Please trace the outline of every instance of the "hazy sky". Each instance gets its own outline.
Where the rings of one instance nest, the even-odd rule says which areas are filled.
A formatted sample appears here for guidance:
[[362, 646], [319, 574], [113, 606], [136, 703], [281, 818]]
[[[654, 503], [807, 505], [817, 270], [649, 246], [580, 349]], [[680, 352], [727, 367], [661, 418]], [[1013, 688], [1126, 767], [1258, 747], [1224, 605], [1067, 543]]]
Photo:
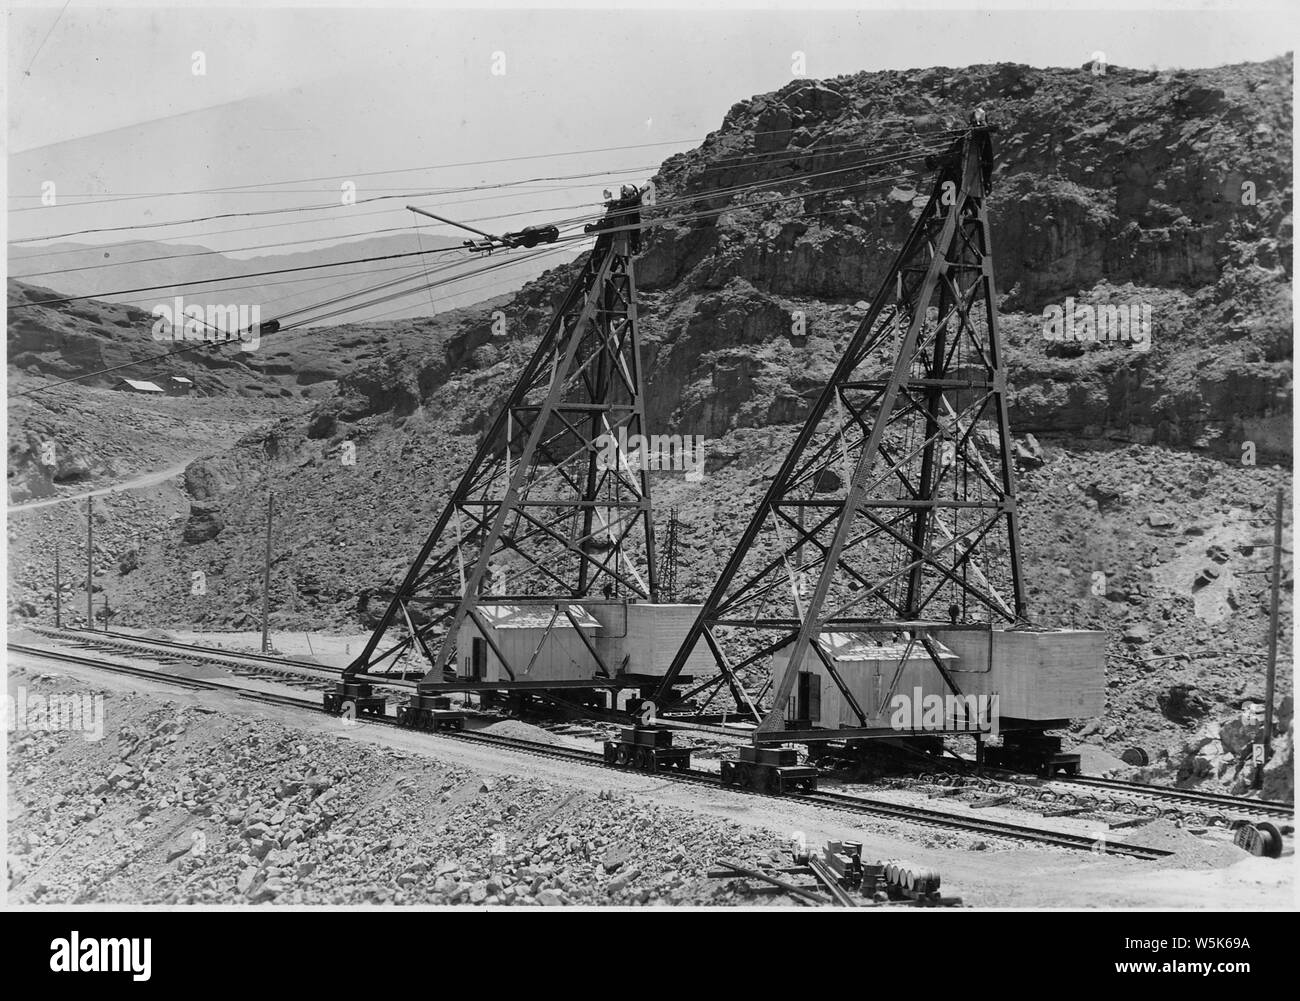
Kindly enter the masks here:
[[[1079, 66], [1101, 49], [1113, 65], [1191, 68], [1269, 58], [1287, 51], [1295, 35], [1294, 13], [1190, 11], [753, 11], [712, 9], [475, 11], [361, 7], [274, 9], [242, 5], [151, 8], [56, 3], [13, 5], [8, 19], [9, 239], [249, 210], [337, 202], [343, 179], [355, 181], [357, 198], [537, 177], [523, 192], [417, 198], [465, 220], [521, 211], [525, 215], [481, 224], [498, 231], [548, 219], [594, 202], [616, 169], [642, 179], [673, 151], [689, 148], [718, 125], [732, 103], [788, 83], [793, 51], [806, 52], [808, 77], [826, 77], [865, 70], [1014, 61], [1041, 66]], [[126, 234], [230, 248], [310, 237], [338, 236], [412, 223], [400, 200], [307, 214], [213, 222]], [[290, 181], [236, 193], [161, 197], [158, 193]], [[146, 196], [108, 205], [77, 205], [86, 196]], [[559, 153], [566, 154], [470, 167], [449, 164]], [[55, 181], [58, 205], [39, 206], [44, 181]], [[645, 147], [579, 155], [572, 151], [640, 145]], [[196, 53], [202, 53], [206, 74], [194, 74]], [[591, 179], [544, 180], [589, 172]]]

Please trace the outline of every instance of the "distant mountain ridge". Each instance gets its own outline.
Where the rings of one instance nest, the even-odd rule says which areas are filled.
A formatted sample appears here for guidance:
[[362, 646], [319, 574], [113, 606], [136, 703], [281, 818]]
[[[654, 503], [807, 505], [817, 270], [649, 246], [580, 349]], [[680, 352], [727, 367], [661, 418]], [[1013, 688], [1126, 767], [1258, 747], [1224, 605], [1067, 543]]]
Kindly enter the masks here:
[[[141, 240], [103, 246], [71, 242], [9, 247], [9, 277], [26, 283], [57, 289], [58, 296], [90, 296], [106, 302], [123, 303], [149, 311], [157, 303], [169, 304], [179, 294], [186, 302], [203, 306], [236, 304], [257, 305], [265, 322], [287, 312], [364, 290], [380, 282], [410, 274], [413, 286], [421, 271], [461, 261], [447, 276], [473, 268], [478, 260], [456, 252], [463, 240], [408, 231], [337, 242], [304, 250], [270, 251], [251, 257], [236, 257], [196, 244], [176, 244]], [[488, 276], [470, 279], [379, 306], [357, 317], [403, 319], [466, 306], [518, 287], [565, 257], [558, 255], [542, 262], [524, 261]], [[224, 279], [270, 271], [286, 273], [227, 283]], [[348, 261], [390, 257], [408, 255], [399, 259], [342, 265]], [[113, 295], [105, 292], [142, 288], [152, 291]], [[154, 288], [189, 282], [187, 288]], [[296, 270], [339, 264], [319, 271]], [[341, 321], [332, 317], [323, 322], [334, 324]]]

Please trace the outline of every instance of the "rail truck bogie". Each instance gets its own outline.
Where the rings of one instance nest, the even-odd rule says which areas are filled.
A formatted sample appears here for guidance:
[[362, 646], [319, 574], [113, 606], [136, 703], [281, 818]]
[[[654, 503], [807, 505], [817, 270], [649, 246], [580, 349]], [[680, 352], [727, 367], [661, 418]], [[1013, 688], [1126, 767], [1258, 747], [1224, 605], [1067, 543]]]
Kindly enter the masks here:
[[690, 767], [690, 748], [673, 747], [673, 732], [669, 729], [653, 725], [638, 725], [621, 728], [619, 737], [615, 740], [605, 740], [603, 750], [605, 763], [613, 767], [632, 768], [640, 771], [655, 772], [669, 770], [688, 771]]
[[337, 682], [335, 687], [324, 692], [323, 703], [323, 710], [331, 715], [366, 716], [377, 716], [381, 717], [386, 715], [386, 697], [374, 694], [372, 685], [364, 682], [345, 682]]
[[772, 748], [748, 746], [741, 748], [737, 760], [724, 760], [721, 764], [721, 780], [723, 785], [734, 785], [776, 795], [792, 792], [816, 792], [818, 772], [814, 766], [798, 764], [798, 752], [790, 748]]
[[397, 720], [399, 725], [410, 728], [431, 731], [443, 730], [460, 731], [465, 730], [465, 712], [451, 709], [450, 699], [445, 696], [436, 696], [416, 694], [406, 703], [397, 707]]

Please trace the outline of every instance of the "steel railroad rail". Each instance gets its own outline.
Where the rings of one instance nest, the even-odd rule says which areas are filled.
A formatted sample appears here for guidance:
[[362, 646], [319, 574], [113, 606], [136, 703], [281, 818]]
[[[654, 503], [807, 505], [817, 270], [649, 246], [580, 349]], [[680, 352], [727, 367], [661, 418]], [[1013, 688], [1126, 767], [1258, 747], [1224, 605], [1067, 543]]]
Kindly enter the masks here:
[[[314, 692], [321, 682], [336, 682], [343, 670], [329, 665], [312, 664], [263, 654], [219, 649], [203, 646], [109, 631], [32, 626], [27, 628], [36, 633], [86, 649], [143, 656], [162, 664], [181, 662], [209, 664], [247, 675], [273, 678], [295, 686], [310, 686]], [[375, 686], [395, 696], [408, 694], [413, 686], [398, 681], [376, 682]]]
[[[1227, 823], [1229, 813], [1234, 817], [1252, 816], [1288, 820], [1295, 816], [1294, 804], [1275, 800], [1265, 800], [1203, 790], [1183, 789], [1099, 776], [1056, 776], [1028, 779], [1020, 773], [997, 769], [986, 769], [983, 777], [953, 773], [974, 790], [1024, 792], [1041, 803], [1052, 801], [1068, 804], [1075, 795], [1085, 799], [1096, 797], [1099, 801], [1106, 796], [1114, 803], [1141, 811], [1144, 800], [1149, 807], [1158, 808], [1162, 804], [1179, 814], [1200, 814], [1206, 820], [1220, 819]], [[1060, 791], [1063, 786], [1079, 788], [1081, 792]], [[927, 781], [943, 780], [932, 774]]]
[[1273, 800], [1256, 799], [1203, 790], [1181, 789], [1152, 785], [1120, 779], [1089, 776], [1071, 776], [1064, 780], [1066, 784], [1079, 785], [1177, 802], [1182, 802], [1211, 809], [1229, 809], [1287, 818], [1294, 816], [1295, 804]]

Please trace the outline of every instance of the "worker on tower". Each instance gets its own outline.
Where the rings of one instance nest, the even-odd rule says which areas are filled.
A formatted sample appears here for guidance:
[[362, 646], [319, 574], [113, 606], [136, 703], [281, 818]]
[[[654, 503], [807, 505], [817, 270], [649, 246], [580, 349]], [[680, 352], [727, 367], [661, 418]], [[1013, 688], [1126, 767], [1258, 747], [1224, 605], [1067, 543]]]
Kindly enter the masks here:
[[629, 233], [629, 242], [630, 252], [635, 255], [641, 251], [641, 215], [640, 210], [642, 198], [645, 189], [639, 188], [632, 184], [623, 184], [620, 190], [619, 208], [625, 212], [620, 221], [621, 226], [636, 226]]
[[[980, 162], [984, 193], [987, 194], [991, 191], [994, 160], [994, 152], [990, 130], [979, 133], [978, 140], [980, 144]], [[988, 125], [985, 111], [982, 107], [973, 110], [970, 123], [974, 128], [984, 128]]]
[[586, 225], [583, 232], [595, 232], [607, 229], [624, 229], [628, 231], [630, 253], [637, 254], [641, 249], [641, 207], [643, 194], [650, 189], [648, 184], [640, 187], [633, 184], [622, 184], [618, 197], [613, 197], [609, 189], [605, 191], [606, 216], [598, 222]]
[[[997, 128], [989, 125], [985, 110], [981, 107], [977, 107], [968, 114], [968, 126], [979, 131], [974, 134], [973, 139], [978, 145], [978, 152], [983, 184], [983, 192], [986, 196], [991, 191], [994, 160], [994, 153], [991, 135]], [[960, 136], [953, 143], [951, 148], [944, 154], [926, 156], [926, 167], [934, 170], [946, 165], [955, 168], [960, 159], [962, 146], [967, 140], [968, 136]]]

